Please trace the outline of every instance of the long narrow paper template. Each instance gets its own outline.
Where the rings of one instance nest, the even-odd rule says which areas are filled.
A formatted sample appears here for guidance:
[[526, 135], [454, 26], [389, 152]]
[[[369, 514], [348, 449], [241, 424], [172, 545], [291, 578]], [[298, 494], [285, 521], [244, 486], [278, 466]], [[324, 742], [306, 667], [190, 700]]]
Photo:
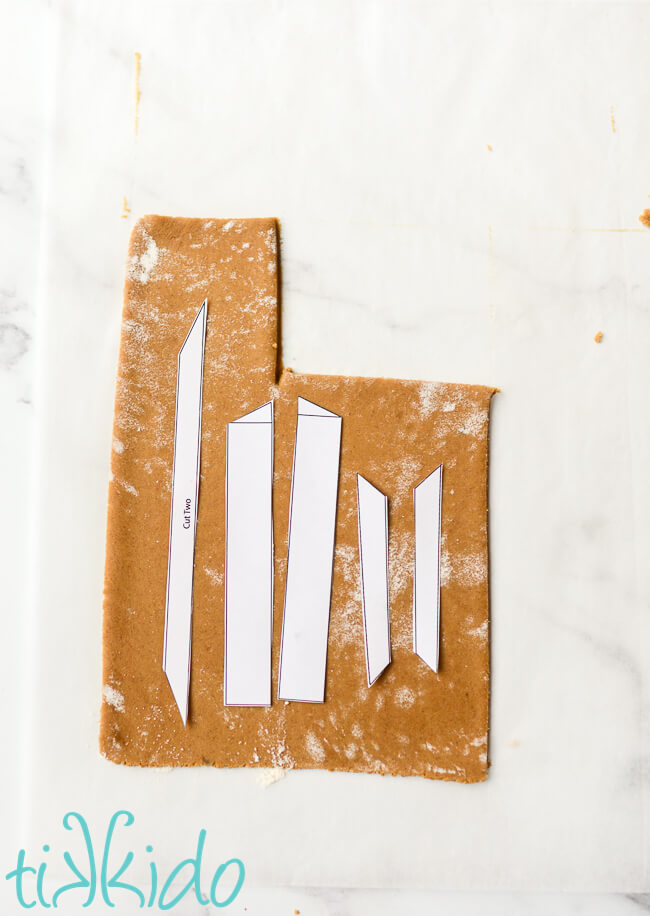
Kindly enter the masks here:
[[338, 485], [341, 432], [341, 417], [299, 396], [292, 480], [287, 575], [286, 582], [278, 695], [280, 699], [322, 703], [324, 699]]
[[273, 403], [269, 402], [227, 425], [226, 490], [226, 567], [224, 705], [247, 706], [267, 706], [271, 704], [271, 657], [273, 602], [273, 535], [272, 512], [273, 452]]
[[415, 541], [414, 603], [414, 651], [433, 671], [437, 672], [439, 663], [441, 515], [442, 483], [442, 465], [440, 465], [414, 489]]
[[163, 650], [163, 669], [167, 677], [184, 724], [188, 716], [191, 652], [193, 571], [200, 467], [201, 415], [207, 304], [205, 299], [178, 354], [173, 468], [164, 645]]
[[391, 661], [389, 610], [388, 571], [388, 501], [386, 496], [361, 475], [357, 473], [357, 490], [360, 563], [361, 567], [362, 599], [368, 687], [372, 685]]

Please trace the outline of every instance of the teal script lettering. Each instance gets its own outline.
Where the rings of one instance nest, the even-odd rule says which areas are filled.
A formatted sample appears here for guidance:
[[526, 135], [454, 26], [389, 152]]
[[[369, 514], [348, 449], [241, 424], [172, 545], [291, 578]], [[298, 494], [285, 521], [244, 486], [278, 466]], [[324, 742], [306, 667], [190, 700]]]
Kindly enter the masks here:
[[[92, 831], [83, 815], [75, 811], [66, 812], [62, 821], [64, 830], [77, 834], [81, 844], [81, 851], [62, 850], [60, 857], [72, 879], [55, 887], [47, 887], [49, 858], [37, 863], [28, 862], [28, 851], [19, 849], [15, 867], [5, 874], [5, 879], [13, 884], [17, 904], [24, 909], [57, 909], [62, 896], [76, 897], [83, 910], [94, 906], [115, 908], [130, 898], [137, 907], [165, 911], [171, 910], [192, 894], [200, 906], [222, 908], [230, 905], [239, 895], [245, 879], [245, 868], [241, 859], [231, 858], [208, 871], [204, 864], [207, 830], [199, 830], [195, 854], [182, 860], [171, 869], [165, 880], [156, 861], [152, 858], [148, 861], [149, 885], [141, 888], [134, 880], [127, 881], [127, 873], [136, 859], [137, 852], [129, 849], [119, 857], [111, 853], [118, 830], [122, 833], [134, 825], [135, 817], [129, 810], [121, 809], [111, 816], [102, 843], [94, 845]], [[209, 893], [206, 897], [201, 889], [203, 870], [209, 883]], [[149, 843], [144, 849], [152, 857], [154, 846]], [[41, 849], [48, 855], [53, 847], [46, 843]], [[101, 857], [96, 856], [96, 848], [101, 850]], [[183, 881], [181, 888], [174, 886]]]

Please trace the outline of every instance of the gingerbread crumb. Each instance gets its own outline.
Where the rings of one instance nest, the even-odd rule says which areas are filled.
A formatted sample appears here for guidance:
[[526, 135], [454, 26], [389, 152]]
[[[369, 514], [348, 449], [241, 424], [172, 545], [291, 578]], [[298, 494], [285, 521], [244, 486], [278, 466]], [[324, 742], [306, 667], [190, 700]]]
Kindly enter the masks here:
[[595, 335], [593, 340], [597, 343], [601, 343], [601, 342], [603, 338], [603, 333], [602, 331], [598, 331]]
[[645, 209], [641, 215], [639, 216], [639, 220], [642, 224], [648, 228], [650, 228], [650, 209]]

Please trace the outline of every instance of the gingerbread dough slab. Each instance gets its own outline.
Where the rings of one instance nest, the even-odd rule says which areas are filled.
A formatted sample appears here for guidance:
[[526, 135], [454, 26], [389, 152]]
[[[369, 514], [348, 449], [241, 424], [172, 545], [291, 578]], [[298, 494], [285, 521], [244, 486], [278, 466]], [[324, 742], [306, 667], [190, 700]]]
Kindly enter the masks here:
[[[493, 388], [393, 380], [298, 375], [286, 370], [276, 383], [277, 307], [276, 228], [274, 220], [207, 221], [147, 217], [135, 227], [131, 242], [116, 402], [115, 433], [109, 502], [104, 622], [104, 685], [100, 745], [106, 758], [128, 765], [284, 766], [419, 776], [473, 782], [486, 778], [489, 695], [489, 621], [487, 567], [487, 461], [489, 404]], [[223, 706], [224, 517], [225, 425], [272, 397], [275, 402], [275, 590], [272, 706], [266, 709]], [[288, 513], [298, 395], [343, 416], [343, 428], [326, 691], [324, 704], [285, 703], [276, 699], [287, 547]], [[203, 297], [209, 299], [204, 381], [203, 439], [195, 567], [190, 719], [185, 730], [162, 670], [162, 655], [173, 432], [176, 354]], [[361, 473], [388, 495], [392, 663], [371, 689], [367, 687], [363, 639], [356, 506], [356, 472]], [[442, 461], [444, 466], [440, 671], [435, 675], [412, 651], [413, 487]]]
[[[300, 395], [343, 417], [341, 459], [325, 703], [321, 706], [309, 704], [280, 704], [293, 766], [432, 777], [471, 782], [486, 778], [489, 692], [489, 629], [487, 563], [487, 449], [488, 415], [492, 388], [384, 379], [343, 378], [283, 373], [276, 403], [276, 431], [274, 510], [276, 551], [275, 640], [276, 674], [286, 570], [288, 517], [297, 399]], [[358, 543], [356, 476], [358, 471], [389, 497], [389, 574], [392, 662], [372, 687], [367, 688]], [[443, 462], [442, 536], [441, 649], [439, 674], [435, 674], [413, 653], [413, 564], [414, 548], [413, 487]]]

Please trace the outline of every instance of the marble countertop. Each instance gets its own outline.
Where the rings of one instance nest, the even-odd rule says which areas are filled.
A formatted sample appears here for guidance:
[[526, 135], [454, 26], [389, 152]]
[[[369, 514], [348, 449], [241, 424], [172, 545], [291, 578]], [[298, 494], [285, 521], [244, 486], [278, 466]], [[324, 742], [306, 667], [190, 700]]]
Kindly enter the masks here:
[[[51, 440], [46, 408], [56, 309], [75, 283], [105, 333], [99, 352], [102, 368], [112, 365], [119, 315], [112, 319], [126, 239], [134, 214], [156, 210], [192, 214], [278, 213], [283, 225], [283, 341], [286, 360], [298, 369], [431, 377], [433, 359], [438, 379], [498, 384], [504, 392], [494, 411], [491, 489], [493, 650], [511, 664], [495, 664], [491, 753], [497, 793], [509, 781], [539, 843], [506, 854], [509, 831], [521, 830], [516, 812], [504, 808], [500, 826], [488, 802], [482, 815], [494, 834], [498, 892], [468, 892], [478, 884], [458, 877], [457, 890], [255, 886], [254, 874], [231, 913], [380, 914], [385, 912], [626, 914], [650, 908], [638, 867], [626, 867], [649, 839], [643, 814], [648, 782], [646, 650], [648, 599], [643, 508], [649, 496], [643, 468], [648, 457], [645, 348], [648, 328], [648, 238], [636, 219], [650, 197], [644, 158], [649, 138], [641, 117], [648, 85], [642, 38], [650, 7], [605, 4], [589, 20], [579, 4], [542, 5], [508, 19], [507, 6], [476, 7], [476, 21], [466, 28], [444, 3], [433, 19], [417, 1], [391, 19], [397, 52], [391, 77], [416, 91], [400, 109], [393, 96], [366, 90], [383, 84], [375, 70], [386, 58], [379, 5], [358, 1], [318, 20], [331, 47], [341, 19], [340, 55], [359, 49], [349, 86], [358, 121], [339, 119], [344, 96], [310, 67], [307, 49], [322, 62], [312, 23], [291, 3], [280, 3], [266, 21], [259, 4], [247, 4], [261, 19], [261, 32], [249, 32], [230, 4], [190, 4], [194, 23], [175, 22], [180, 4], [143, 4], [137, 15], [118, 2], [110, 12], [90, 13], [77, 2], [8, 4], [2, 3], [2, 64], [7, 91], [0, 100], [0, 209], [5, 256], [0, 263], [0, 402], [5, 428], [0, 464], [9, 492], [9, 511], [0, 529], [5, 615], [1, 659], [6, 734], [13, 735], [17, 753], [4, 755], [0, 859], [7, 873], [36, 819], [42, 829], [56, 806], [33, 809], [49, 788], [30, 710], [41, 701], [45, 683], [19, 657], [33, 656], [29, 619], [38, 625], [43, 502], [33, 498]], [[273, 64], [283, 103], [307, 122], [301, 159], [293, 158], [272, 125], [289, 115], [255, 103], [253, 66], [247, 57], [229, 83], [217, 64], [196, 71], [213, 79], [215, 118], [206, 102], [204, 75], [173, 78], [172, 61], [190, 63], [212, 48], [202, 37], [218, 24], [227, 35], [247, 35], [246, 53]], [[411, 62], [446, 53], [443, 36], [453, 36], [470, 75], [456, 83], [443, 65], [444, 91], [434, 105], [410, 72]], [[188, 130], [210, 122], [205, 142], [218, 145], [218, 127], [230, 119], [241, 139], [185, 159]], [[409, 149], [377, 125], [386, 116], [407, 137], [422, 116], [421, 143]], [[306, 49], [286, 65], [278, 19], [291, 35], [305, 35]], [[570, 857], [564, 873], [547, 849], [554, 819]], [[111, 213], [114, 227], [83, 243], [93, 212]], [[328, 112], [332, 129], [324, 134], [313, 119], [311, 91]], [[92, 480], [104, 474], [102, 427], [90, 459]], [[622, 893], [565, 893], [588, 886], [598, 870], [610, 876], [601, 885]], [[514, 71], [522, 74], [530, 109], [506, 89]], [[88, 386], [110, 416], [111, 379]], [[542, 65], [560, 73], [556, 84], [542, 89], [534, 76]], [[421, 18], [431, 30], [433, 50], [417, 41], [413, 24]], [[583, 75], [580, 66], [607, 48], [600, 74]], [[290, 81], [295, 65], [306, 67], [308, 89]], [[556, 42], [557, 56], [540, 54], [536, 39]], [[582, 36], [574, 64], [559, 54]], [[268, 190], [264, 164], [277, 176], [277, 191]], [[486, 34], [494, 41], [494, 55], [478, 51]], [[454, 118], [449, 99], [459, 100], [465, 117]], [[2, 883], [3, 913], [15, 904]], [[464, 147], [462, 175], [453, 158]], [[214, 57], [232, 60], [221, 44]], [[165, 178], [183, 165], [182, 178]]]

